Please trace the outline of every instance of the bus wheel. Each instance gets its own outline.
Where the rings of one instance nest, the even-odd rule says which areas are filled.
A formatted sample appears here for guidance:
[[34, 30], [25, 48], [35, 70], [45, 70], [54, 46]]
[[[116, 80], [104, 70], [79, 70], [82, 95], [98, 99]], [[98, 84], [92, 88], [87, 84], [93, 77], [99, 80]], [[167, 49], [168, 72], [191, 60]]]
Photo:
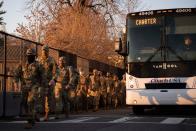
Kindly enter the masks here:
[[133, 106], [132, 109], [134, 114], [139, 115], [139, 114], [143, 114], [144, 112], [144, 107], [140, 106]]

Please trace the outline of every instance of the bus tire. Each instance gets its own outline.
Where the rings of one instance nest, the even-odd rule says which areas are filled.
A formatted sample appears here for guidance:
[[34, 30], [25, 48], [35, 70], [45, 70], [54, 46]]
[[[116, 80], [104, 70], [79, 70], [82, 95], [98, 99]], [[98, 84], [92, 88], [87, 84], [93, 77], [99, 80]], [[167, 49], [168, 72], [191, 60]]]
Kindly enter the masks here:
[[144, 107], [140, 106], [133, 106], [132, 109], [133, 113], [137, 115], [145, 113], [144, 112]]

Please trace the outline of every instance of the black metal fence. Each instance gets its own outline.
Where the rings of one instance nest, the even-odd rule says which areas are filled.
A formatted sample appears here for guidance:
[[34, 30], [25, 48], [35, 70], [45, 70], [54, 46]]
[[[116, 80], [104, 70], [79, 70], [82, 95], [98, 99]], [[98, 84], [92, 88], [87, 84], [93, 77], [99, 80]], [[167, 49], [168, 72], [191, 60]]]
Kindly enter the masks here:
[[[43, 44], [32, 41], [13, 35], [3, 32], [0, 31], [0, 116], [14, 116], [19, 114], [20, 107], [21, 93], [21, 83], [15, 83], [13, 78], [15, 69], [16, 69], [19, 64], [24, 64], [25, 62], [25, 53], [28, 48], [35, 48], [36, 50], [37, 57], [41, 55], [41, 48]], [[101, 62], [84, 58], [71, 53], [66, 52], [64, 51], [49, 47], [50, 56], [51, 56], [57, 61], [60, 56], [65, 56], [67, 64], [76, 68], [83, 68], [87, 74], [88, 73], [90, 72], [94, 69], [100, 70], [104, 73], [108, 72], [116, 74], [121, 78], [121, 77], [124, 72], [123, 70]]]

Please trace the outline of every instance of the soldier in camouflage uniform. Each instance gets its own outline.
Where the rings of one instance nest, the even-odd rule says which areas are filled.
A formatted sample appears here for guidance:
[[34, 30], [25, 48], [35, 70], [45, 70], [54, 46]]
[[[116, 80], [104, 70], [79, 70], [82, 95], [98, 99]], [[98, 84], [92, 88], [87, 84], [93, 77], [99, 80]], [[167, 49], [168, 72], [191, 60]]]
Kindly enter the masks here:
[[111, 104], [112, 100], [112, 93], [114, 86], [114, 82], [110, 73], [107, 73], [106, 75], [106, 79], [107, 93], [107, 109], [109, 109], [110, 108], [112, 103]]
[[67, 90], [68, 98], [70, 106], [70, 110], [72, 111], [76, 111], [77, 110], [76, 107], [76, 92], [79, 81], [79, 74], [76, 69], [74, 69], [71, 65], [69, 68], [69, 82], [67, 86]]
[[98, 73], [99, 72], [95, 69], [93, 70], [93, 74], [94, 75], [90, 76], [91, 84], [91, 89], [93, 93], [92, 97], [93, 95], [93, 111], [98, 111], [99, 107], [100, 93], [100, 85], [101, 87], [100, 83], [100, 79]]
[[28, 113], [28, 122], [25, 128], [32, 128], [32, 127], [35, 123], [37, 101], [38, 95], [38, 89], [40, 86], [44, 86], [45, 81], [44, 78], [44, 68], [36, 61], [35, 60], [35, 56], [36, 54], [34, 49], [28, 49], [26, 53], [27, 57], [27, 63], [23, 66], [19, 67], [16, 72], [17, 72], [15, 75], [16, 81], [19, 81], [16, 79], [21, 79], [22, 85], [22, 90], [25, 90], [26, 94], [27, 92], [27, 97]]
[[47, 81], [47, 85], [44, 89], [45, 94], [44, 101], [43, 106], [44, 104], [45, 110], [45, 115], [44, 120], [47, 121], [48, 119], [49, 110], [50, 112], [54, 112], [55, 102], [54, 88], [57, 75], [57, 65], [53, 57], [49, 56], [49, 49], [48, 45], [44, 45], [42, 48], [42, 54], [40, 58], [38, 60], [43, 66], [45, 70], [46, 79]]
[[83, 105], [82, 104], [82, 88], [78, 85], [76, 89], [75, 101], [74, 108], [77, 114], [80, 110], [81, 110]]
[[86, 80], [88, 80], [86, 82], [87, 90], [86, 94], [87, 92], [87, 112], [89, 108], [91, 106], [92, 106], [93, 101], [92, 103], [93, 100], [93, 96], [91, 94], [91, 88], [92, 90], [91, 85], [90, 74], [86, 76]]
[[88, 81], [87, 76], [86, 76], [84, 71], [82, 70], [84, 69], [80, 69], [80, 77], [78, 87], [80, 91], [80, 98], [78, 102], [77, 103], [79, 103], [79, 102], [82, 103], [82, 110], [88, 111], [88, 102], [87, 97], [88, 85]]
[[[28, 111], [27, 99], [28, 97], [28, 89], [23, 86], [22, 88], [21, 86], [21, 90], [22, 96], [20, 106], [20, 115], [27, 115]], [[14, 73], [14, 77], [15, 83], [19, 84], [20, 82], [23, 83], [24, 83], [23, 77], [22, 75], [23, 73], [22, 68], [23, 70], [22, 64], [19, 64], [17, 68]]]
[[124, 73], [123, 78], [121, 81], [121, 85], [122, 99], [122, 105], [125, 106], [126, 104], [126, 75]]
[[64, 110], [67, 118], [68, 116], [69, 111], [68, 104], [68, 98], [66, 93], [66, 89], [65, 89], [69, 82], [69, 71], [66, 65], [66, 62], [64, 57], [60, 57], [59, 60], [57, 74], [58, 74], [57, 76], [55, 89], [57, 93], [55, 96], [56, 104], [56, 108], [55, 110], [56, 114], [56, 118], [58, 118], [57, 113], [58, 109], [58, 105], [59, 107], [62, 102]]
[[106, 109], [107, 99], [107, 89], [105, 77], [103, 75], [101, 71], [99, 73], [101, 87], [100, 96], [101, 100], [102, 98], [103, 104], [104, 109]]
[[114, 81], [114, 87], [112, 93], [112, 104], [114, 109], [116, 109], [118, 104], [120, 105], [122, 101], [121, 102], [121, 98], [122, 94], [120, 93], [121, 89], [120, 81], [119, 80], [117, 75], [114, 75], [114, 79], [113, 77]]

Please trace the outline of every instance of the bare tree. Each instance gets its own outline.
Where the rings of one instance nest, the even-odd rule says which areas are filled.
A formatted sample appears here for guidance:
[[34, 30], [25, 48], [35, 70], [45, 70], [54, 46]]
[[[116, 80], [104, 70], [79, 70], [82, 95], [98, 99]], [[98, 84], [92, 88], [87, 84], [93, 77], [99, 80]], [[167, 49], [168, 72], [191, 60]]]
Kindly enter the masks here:
[[[3, 17], [0, 17], [0, 25], [4, 24], [3, 23]], [[0, 15], [7, 13], [6, 12], [2, 10], [0, 11]], [[2, 8], [3, 2], [2, 0], [0, 3], [0, 8]]]
[[38, 8], [40, 7], [38, 5], [37, 7], [31, 10], [29, 15], [26, 15], [25, 17], [28, 22], [27, 24], [22, 24], [24, 23], [18, 24], [18, 27], [16, 29], [17, 32], [24, 37], [31, 40], [38, 42], [42, 42], [45, 32], [45, 28], [47, 23], [48, 18], [45, 15], [45, 14], [44, 10]]
[[[47, 43], [51, 46], [57, 47], [64, 50], [83, 56], [103, 61], [108, 61], [108, 56], [116, 55], [113, 50], [113, 45], [112, 36], [122, 27], [125, 22], [125, 15], [130, 11], [134, 10], [139, 3], [137, 1], [139, 0], [121, 0], [120, 2], [117, 0], [29, 0], [27, 4], [27, 8], [31, 10], [31, 13], [26, 17], [29, 22], [27, 25], [20, 24], [16, 30], [24, 37], [29, 38], [33, 40], [40, 41], [40, 38], [43, 38], [43, 42]], [[131, 6], [131, 10], [127, 8]]]

